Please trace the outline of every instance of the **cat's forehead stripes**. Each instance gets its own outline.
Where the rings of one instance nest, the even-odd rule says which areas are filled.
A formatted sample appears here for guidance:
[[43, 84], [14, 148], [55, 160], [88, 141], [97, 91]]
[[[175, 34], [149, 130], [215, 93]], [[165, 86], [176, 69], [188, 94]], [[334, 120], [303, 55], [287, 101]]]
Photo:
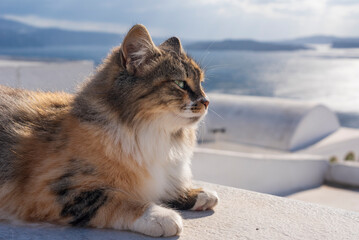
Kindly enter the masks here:
[[177, 69], [177, 78], [182, 77], [182, 79], [175, 79], [178, 80], [186, 80], [183, 78], [189, 78], [191, 79], [195, 82], [202, 82], [204, 77], [203, 76], [203, 72], [201, 69], [194, 60], [185, 54], [184, 53], [179, 55], [172, 51], [168, 51], [164, 49], [163, 50], [163, 56], [167, 56], [166, 60], [162, 60], [164, 61], [159, 65], [164, 65], [162, 66], [166, 67], [165, 71], [171, 74], [171, 72], [173, 73], [175, 69], [176, 71]]
[[202, 82], [204, 79], [204, 75], [202, 70], [201, 69], [194, 60], [190, 58], [189, 61], [193, 71], [194, 71], [194, 75], [196, 80], [200, 82]]
[[147, 79], [166, 78], [169, 80], [182, 80], [186, 77], [181, 66], [179, 65], [174, 64], [172, 60], [170, 59], [165, 59], [156, 66], [149, 72], [145, 75]]
[[186, 80], [189, 85], [192, 85], [192, 88], [196, 88], [196, 85], [203, 81], [203, 72], [195, 62], [191, 59], [187, 57], [185, 58], [180, 58], [177, 56], [172, 56], [169, 58], [165, 58], [156, 65], [148, 72], [146, 74], [146, 79], [153, 79], [166, 77], [169, 80]]
[[185, 57], [187, 58], [181, 60], [181, 63], [185, 71], [186, 77], [186, 78], [182, 80], [185, 80], [192, 90], [196, 91], [200, 90], [200, 84], [203, 80], [203, 73], [202, 71], [196, 63], [195, 61], [188, 57]]
[[200, 69], [196, 63], [191, 59], [187, 59], [187, 61], [183, 60], [181, 62], [186, 72], [186, 74], [187, 78], [191, 78], [192, 79], [196, 82], [201, 82], [203, 77], [202, 71]]

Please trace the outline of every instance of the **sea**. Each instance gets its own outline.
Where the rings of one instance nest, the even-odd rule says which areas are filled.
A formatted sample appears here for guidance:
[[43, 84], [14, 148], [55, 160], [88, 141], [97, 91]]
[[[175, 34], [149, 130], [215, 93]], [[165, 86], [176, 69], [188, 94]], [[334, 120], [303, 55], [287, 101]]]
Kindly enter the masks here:
[[[270, 51], [266, 52], [260, 51], [256, 52], [250, 51], [216, 51], [209, 49], [202, 51], [187, 51], [205, 70], [206, 76], [204, 87], [207, 92], [217, 92], [241, 95], [275, 97], [320, 103], [334, 110], [338, 115], [341, 125], [347, 127], [359, 128], [359, 49], [334, 49], [327, 45], [311, 45], [311, 50], [289, 51]], [[61, 60], [92, 60], [97, 65], [106, 57], [112, 46], [74, 46], [58, 47], [50, 47], [15, 49], [0, 49], [0, 56], [9, 56], [23, 58]]]

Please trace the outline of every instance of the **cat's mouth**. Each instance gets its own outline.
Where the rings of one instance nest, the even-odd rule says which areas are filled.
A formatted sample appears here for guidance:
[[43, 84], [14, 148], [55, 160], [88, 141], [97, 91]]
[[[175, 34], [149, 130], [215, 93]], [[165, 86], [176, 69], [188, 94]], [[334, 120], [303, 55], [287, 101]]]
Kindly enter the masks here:
[[191, 123], [197, 122], [198, 121], [207, 113], [205, 112], [183, 112], [179, 114], [180, 117], [190, 122]]
[[207, 111], [206, 109], [198, 106], [194, 106], [191, 104], [186, 104], [179, 109], [174, 111], [174, 112], [176, 116], [177, 120], [182, 119], [182, 124], [193, 124], [199, 121], [206, 115]]
[[187, 119], [191, 120], [189, 121], [193, 123], [198, 121], [202, 118], [200, 117], [191, 117]]

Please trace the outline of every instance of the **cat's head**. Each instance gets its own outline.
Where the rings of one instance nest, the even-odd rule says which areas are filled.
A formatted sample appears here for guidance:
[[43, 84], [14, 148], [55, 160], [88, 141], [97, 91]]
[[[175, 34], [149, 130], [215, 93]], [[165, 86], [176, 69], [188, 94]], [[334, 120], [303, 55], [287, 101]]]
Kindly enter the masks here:
[[151, 121], [155, 119], [164, 119], [164, 128], [166, 124], [175, 128], [188, 125], [192, 125], [196, 123], [206, 114], [209, 102], [201, 85], [204, 79], [204, 73], [194, 60], [187, 56], [182, 48], [180, 40], [175, 37], [170, 38], [158, 46], [155, 46], [146, 28], [142, 25], [136, 25], [129, 30], [120, 47], [114, 49], [100, 70], [109, 82], [107, 82], [106, 101], [111, 104], [112, 109], [118, 112], [122, 122], [129, 124], [133, 124], [143, 121]]

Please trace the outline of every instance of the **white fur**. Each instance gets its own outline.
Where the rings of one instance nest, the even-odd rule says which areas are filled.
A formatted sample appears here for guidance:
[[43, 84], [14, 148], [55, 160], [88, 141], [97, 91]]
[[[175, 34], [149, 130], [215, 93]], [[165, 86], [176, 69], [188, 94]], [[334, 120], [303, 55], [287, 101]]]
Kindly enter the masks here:
[[[148, 164], [154, 162], [165, 162], [178, 159], [180, 157], [183, 157], [183, 151], [176, 150], [174, 147], [184, 150], [188, 147], [192, 150], [188, 153], [191, 154], [193, 148], [183, 143], [174, 143], [171, 140], [172, 134], [178, 130], [184, 125], [184, 120], [173, 114], [163, 114], [163, 115], [152, 121], [146, 123], [142, 123], [138, 126], [136, 126], [132, 129], [122, 125], [115, 121], [107, 127], [107, 136], [102, 140], [103, 144], [107, 147], [106, 152], [108, 156], [113, 156], [115, 150], [118, 154], [118, 146], [121, 145], [122, 150], [126, 155], [134, 157], [139, 164]], [[178, 156], [174, 153], [182, 153]]]
[[[130, 57], [131, 59], [133, 63], [136, 67], [137, 66], [141, 65], [144, 60], [145, 60], [145, 56], [148, 54], [148, 50], [144, 48], [139, 49], [137, 52], [135, 52], [131, 53]], [[136, 60], [132, 60], [132, 59], [134, 59]]]
[[218, 204], [219, 199], [217, 193], [213, 191], [206, 190], [202, 192], [197, 196], [197, 200], [195, 204], [192, 208], [191, 210], [200, 211], [204, 211], [208, 209], [211, 209]]
[[[186, 119], [171, 113], [159, 115], [155, 120], [136, 126], [131, 130], [126, 127], [115, 122], [107, 127], [107, 136], [102, 139], [103, 144], [106, 148], [106, 154], [109, 156], [116, 156], [121, 162], [122, 154], [133, 157], [138, 164], [145, 166], [151, 176], [140, 191], [147, 200], [157, 202], [175, 197], [180, 192], [190, 187], [191, 174], [190, 165], [190, 161], [193, 151], [192, 141], [177, 141], [173, 138], [172, 134], [177, 131], [186, 124]], [[191, 126], [183, 130], [185, 135], [189, 133], [196, 126]], [[123, 153], [118, 151], [120, 145]]]
[[[173, 133], [181, 129], [183, 130], [183, 134], [188, 137], [197, 127], [197, 123], [190, 123], [189, 117], [201, 117], [205, 115], [206, 111], [199, 113], [195, 113], [183, 111], [177, 114], [172, 112], [158, 113], [155, 119], [146, 122], [142, 122], [132, 127], [131, 129], [126, 126], [119, 124], [117, 119], [112, 119], [112, 124], [108, 124], [106, 137], [101, 140], [106, 149], [106, 154], [110, 157], [114, 157], [120, 160], [127, 159], [126, 156], [131, 157], [140, 165], [145, 166], [151, 176], [137, 192], [150, 202], [156, 202], [173, 199], [180, 193], [190, 188], [192, 176], [190, 166], [190, 162], [193, 152], [193, 141], [173, 138]], [[195, 103], [192, 102], [187, 105], [190, 107]]]
[[144, 187], [143, 192], [146, 192], [146, 195], [151, 201], [158, 202], [161, 200], [167, 200], [174, 199], [180, 192], [185, 190], [190, 187], [192, 174], [191, 173], [189, 162], [187, 160], [180, 162], [170, 162], [166, 164], [153, 163], [148, 169], [152, 177], [146, 184]]
[[159, 118], [147, 125], [142, 127], [137, 136], [137, 148], [133, 154], [136, 156], [136, 160], [147, 165], [146, 167], [152, 177], [145, 185], [143, 190], [149, 198], [153, 201], [168, 199], [175, 196], [178, 192], [183, 190], [187, 187], [189, 187], [191, 177], [190, 160], [194, 148], [186, 141], [176, 141], [172, 139], [172, 133], [177, 130], [176, 127], [178, 125], [177, 118], [170, 115], [166, 115]]
[[153, 237], [162, 237], [160, 236], [166, 237], [170, 236], [179, 235], [183, 229], [182, 218], [178, 213], [173, 210], [169, 209], [153, 204], [152, 204], [141, 217], [136, 220], [129, 228], [133, 231], [139, 232]]
[[133, 52], [131, 52], [129, 56], [132, 62], [135, 66], [138, 66], [142, 64], [148, 54], [154, 53], [156, 47], [154, 45], [152, 41], [144, 38], [140, 38], [142, 39], [137, 39], [137, 43], [136, 41], [138, 47], [137, 51]]

